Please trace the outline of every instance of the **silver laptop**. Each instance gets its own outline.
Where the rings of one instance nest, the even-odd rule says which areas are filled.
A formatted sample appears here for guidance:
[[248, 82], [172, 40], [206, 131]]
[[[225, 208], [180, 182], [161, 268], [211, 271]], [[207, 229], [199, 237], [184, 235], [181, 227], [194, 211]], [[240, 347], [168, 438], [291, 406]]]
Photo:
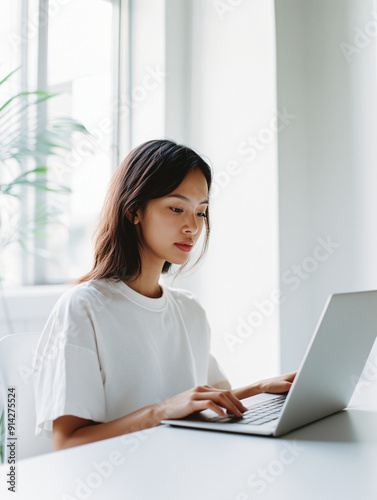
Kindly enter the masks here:
[[303, 360], [288, 394], [281, 395], [265, 393], [241, 400], [249, 410], [240, 418], [235, 416], [223, 417], [211, 410], [197, 412], [179, 420], [163, 420], [162, 423], [177, 426], [249, 434], [280, 436], [292, 430], [342, 410], [348, 405], [354, 391], [356, 383], [362, 372], [377, 336], [377, 291], [365, 291], [359, 292], [334, 294], [329, 297]]

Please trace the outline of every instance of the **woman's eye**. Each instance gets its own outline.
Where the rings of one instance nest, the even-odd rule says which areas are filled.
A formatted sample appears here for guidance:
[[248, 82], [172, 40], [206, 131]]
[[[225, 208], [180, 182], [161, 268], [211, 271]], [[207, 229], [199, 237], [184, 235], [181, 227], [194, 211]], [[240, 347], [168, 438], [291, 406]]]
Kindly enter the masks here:
[[[173, 207], [168, 207], [175, 213], [182, 213], [183, 211], [184, 210], [179, 208]], [[207, 217], [207, 213], [205, 212], [200, 212], [196, 214], [200, 217]]]

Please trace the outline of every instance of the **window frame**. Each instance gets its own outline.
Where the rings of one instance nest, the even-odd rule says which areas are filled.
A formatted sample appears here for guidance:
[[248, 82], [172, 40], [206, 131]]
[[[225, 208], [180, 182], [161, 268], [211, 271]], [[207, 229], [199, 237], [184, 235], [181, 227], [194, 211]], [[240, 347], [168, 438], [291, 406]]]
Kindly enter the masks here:
[[[112, 102], [118, 104], [120, 95], [121, 83], [130, 79], [131, 50], [129, 33], [132, 4], [132, 0], [102, 0], [112, 4], [112, 46], [111, 63], [113, 78]], [[20, 254], [21, 277], [19, 286], [42, 285], [52, 285], [48, 280], [46, 259], [37, 254], [46, 251], [48, 243], [47, 238], [32, 236], [28, 246], [29, 252]], [[58, 89], [48, 85], [48, 41], [50, 16], [49, 11], [49, 0], [38, 0], [38, 17], [37, 34], [38, 38], [37, 59], [37, 79], [36, 86], [38, 90], [53, 91]], [[21, 40], [19, 57], [21, 66], [21, 93], [35, 88], [34, 82], [30, 82], [29, 68], [30, 67], [28, 33], [23, 34], [30, 18], [29, 0], [21, 0], [19, 32]], [[123, 153], [123, 149], [127, 149], [131, 136], [131, 116], [120, 119], [116, 105], [112, 113], [112, 141], [113, 145], [111, 163], [114, 171], [119, 162], [119, 158]], [[34, 214], [37, 205], [46, 200], [48, 195], [45, 191], [35, 193], [35, 199], [25, 190], [25, 196], [22, 210], [24, 218], [26, 209], [31, 203]], [[37, 126], [43, 129], [47, 122], [48, 102], [39, 104], [37, 116]], [[120, 148], [120, 136], [128, 138]]]

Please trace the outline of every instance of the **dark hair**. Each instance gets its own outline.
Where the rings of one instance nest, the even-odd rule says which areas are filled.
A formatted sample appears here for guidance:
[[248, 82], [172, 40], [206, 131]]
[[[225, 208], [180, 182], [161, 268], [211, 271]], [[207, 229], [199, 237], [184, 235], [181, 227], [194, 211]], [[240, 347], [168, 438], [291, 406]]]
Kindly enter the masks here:
[[[177, 188], [189, 172], [199, 168], [206, 178], [209, 191], [211, 186], [212, 178], [211, 168], [198, 154], [188, 147], [169, 140], [152, 140], [142, 144], [131, 151], [122, 163], [117, 168], [111, 180], [104, 205], [95, 235], [95, 247], [94, 264], [91, 271], [76, 282], [81, 283], [89, 280], [105, 278], [119, 281], [138, 277], [141, 272], [141, 263], [138, 238], [134, 222], [137, 210], [144, 212], [148, 201], [167, 195]], [[206, 226], [206, 238], [200, 255], [194, 266], [198, 263], [204, 255], [207, 249], [210, 229], [209, 224], [209, 211], [204, 219]], [[171, 267], [172, 263], [165, 261], [161, 273], [167, 273]], [[188, 263], [186, 262], [180, 270]]]

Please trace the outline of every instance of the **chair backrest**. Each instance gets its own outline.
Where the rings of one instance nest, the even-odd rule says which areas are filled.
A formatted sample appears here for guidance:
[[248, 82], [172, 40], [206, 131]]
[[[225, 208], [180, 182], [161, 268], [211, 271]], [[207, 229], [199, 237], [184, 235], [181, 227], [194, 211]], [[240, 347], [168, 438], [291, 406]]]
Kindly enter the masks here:
[[[21, 333], [8, 335], [0, 339], [0, 384], [3, 403], [5, 422], [5, 446], [4, 461], [8, 462], [8, 456], [15, 451], [17, 460], [53, 451], [52, 440], [35, 435], [36, 416], [34, 391], [32, 379], [32, 362], [39, 338], [40, 333]], [[16, 438], [14, 451], [10, 445], [11, 440], [7, 440], [8, 434], [8, 421], [11, 427], [13, 414], [11, 410], [15, 410], [15, 434]], [[15, 396], [15, 405], [12, 409], [13, 396]], [[8, 390], [15, 387], [15, 391]]]

